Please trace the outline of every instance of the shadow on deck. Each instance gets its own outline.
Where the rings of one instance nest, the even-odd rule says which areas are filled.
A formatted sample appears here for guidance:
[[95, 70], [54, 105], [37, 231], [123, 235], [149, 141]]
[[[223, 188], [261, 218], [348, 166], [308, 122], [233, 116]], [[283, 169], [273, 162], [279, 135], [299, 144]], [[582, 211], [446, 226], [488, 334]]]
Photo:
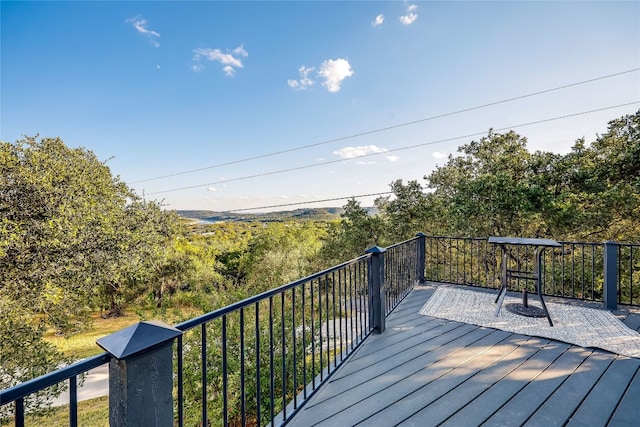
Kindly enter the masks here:
[[[311, 399], [291, 421], [288, 426], [410, 426], [512, 426], [524, 425], [541, 426], [566, 425], [574, 426], [637, 425], [640, 419], [640, 360], [621, 356], [597, 349], [585, 348], [547, 339], [533, 337], [420, 315], [419, 311], [436, 288], [432, 285], [422, 285], [416, 287], [387, 319], [386, 330], [383, 334], [371, 336]], [[633, 329], [640, 328], [640, 315], [621, 310], [614, 313]]]

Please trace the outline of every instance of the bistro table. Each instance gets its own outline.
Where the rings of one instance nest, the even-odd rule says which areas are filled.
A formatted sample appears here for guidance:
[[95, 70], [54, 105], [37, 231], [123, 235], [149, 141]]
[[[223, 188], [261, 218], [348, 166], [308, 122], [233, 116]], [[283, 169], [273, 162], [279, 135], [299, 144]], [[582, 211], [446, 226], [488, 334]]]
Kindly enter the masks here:
[[[513, 278], [517, 279], [534, 280], [536, 284], [535, 286], [542, 308], [529, 305], [526, 286], [523, 289], [523, 299], [522, 303], [514, 303], [506, 304], [505, 308], [512, 313], [529, 317], [547, 317], [550, 326], [554, 326], [542, 296], [542, 276], [541, 269], [544, 250], [549, 247], [561, 247], [561, 244], [551, 239], [527, 238], [499, 237], [489, 237], [488, 243], [499, 245], [502, 251], [502, 260], [501, 264], [502, 274], [501, 285], [495, 301], [498, 305], [495, 312], [495, 316], [498, 316], [507, 291], [509, 280]], [[517, 246], [527, 246], [535, 248], [535, 262], [534, 271], [530, 271], [508, 268], [508, 261], [510, 250]]]

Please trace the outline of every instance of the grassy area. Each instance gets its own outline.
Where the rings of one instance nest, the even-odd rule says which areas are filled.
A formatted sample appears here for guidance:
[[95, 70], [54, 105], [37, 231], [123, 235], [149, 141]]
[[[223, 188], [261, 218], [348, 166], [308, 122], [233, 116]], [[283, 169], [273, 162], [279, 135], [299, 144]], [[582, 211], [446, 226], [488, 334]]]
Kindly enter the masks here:
[[[78, 425], [81, 426], [109, 427], [108, 396], [83, 401], [78, 403]], [[53, 408], [45, 415], [27, 415], [25, 418], [25, 426], [35, 426], [64, 427], [69, 426], [69, 406], [66, 405]]]
[[172, 308], [161, 314], [156, 313], [152, 310], [137, 310], [137, 312], [130, 311], [126, 312], [124, 316], [112, 318], [104, 319], [100, 317], [99, 313], [93, 314], [91, 327], [87, 330], [69, 337], [55, 335], [55, 330], [51, 330], [46, 333], [44, 339], [53, 344], [64, 354], [74, 359], [81, 359], [99, 354], [104, 351], [96, 344], [96, 340], [103, 337], [144, 320], [157, 319], [171, 325], [196, 316], [203, 313], [192, 307], [180, 307], [178, 308]]
[[129, 313], [121, 317], [105, 319], [103, 319], [97, 314], [93, 314], [92, 326], [87, 330], [69, 337], [61, 336], [57, 336], [53, 330], [49, 331], [45, 335], [45, 340], [52, 343], [62, 352], [67, 356], [77, 359], [81, 359], [98, 354], [104, 351], [96, 344], [96, 340], [124, 328], [132, 325], [140, 321], [140, 316], [134, 313]]

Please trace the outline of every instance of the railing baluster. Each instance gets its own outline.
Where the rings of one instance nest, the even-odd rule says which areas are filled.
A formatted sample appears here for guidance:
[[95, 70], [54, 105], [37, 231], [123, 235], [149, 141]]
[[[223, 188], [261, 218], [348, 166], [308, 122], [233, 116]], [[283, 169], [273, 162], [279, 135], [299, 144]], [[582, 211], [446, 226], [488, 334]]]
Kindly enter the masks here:
[[354, 324], [353, 326], [354, 318], [354, 311], [353, 304], [354, 300], [353, 287], [353, 278], [354, 270], [353, 266], [348, 266], [349, 276], [348, 282], [349, 286], [349, 310], [350, 314], [349, 317], [351, 336], [351, 340], [350, 347], [353, 351], [354, 346], [355, 336], [357, 333], [357, 316], [355, 317], [356, 323], [356, 328], [354, 331]]
[[183, 370], [183, 337], [181, 334], [177, 339], [177, 382], [177, 395], [178, 403], [177, 401], [178, 419], [178, 426], [183, 427], [184, 423], [184, 403]]
[[591, 296], [591, 300], [595, 300], [595, 245], [591, 244]]
[[77, 388], [77, 376], [73, 375], [69, 380], [69, 397], [70, 401], [69, 405], [70, 423], [70, 427], [76, 427], [78, 423], [78, 415], [77, 411], [78, 407]]
[[202, 374], [202, 425], [205, 426], [208, 424], [207, 403], [207, 359], [206, 354], [207, 350], [206, 329], [206, 323], [203, 323], [201, 327], [201, 352]]
[[15, 402], [15, 426], [18, 427], [24, 427], [24, 399], [22, 398], [18, 398]]
[[629, 305], [633, 305], [633, 272], [634, 268], [633, 257], [633, 251], [634, 247], [630, 244], [630, 254], [629, 271], [630, 299]]
[[323, 349], [323, 333], [322, 329], [323, 321], [323, 316], [322, 295], [323, 291], [322, 286], [322, 278], [318, 278], [318, 296], [319, 318], [318, 322], [319, 328], [319, 347], [320, 355], [319, 359], [320, 363], [320, 381], [322, 382], [324, 379], [324, 370], [323, 366], [324, 362]]
[[259, 307], [260, 301], [255, 301], [255, 334], [256, 356], [256, 413], [257, 425], [262, 426], [261, 419], [261, 363], [260, 332], [260, 328]]
[[342, 277], [341, 270], [338, 273], [338, 300], [339, 316], [340, 338], [340, 361], [344, 360], [343, 359], [343, 330], [342, 308], [343, 304], [342, 297], [342, 281], [341, 277]]
[[335, 279], [335, 272], [331, 272], [331, 282], [332, 304], [332, 312], [333, 334], [333, 355], [334, 367], [338, 366], [337, 365], [337, 359], [336, 355], [337, 347], [337, 335], [338, 333], [336, 327], [337, 326], [336, 319], [336, 305], [335, 290], [336, 286]]
[[316, 380], [316, 343], [315, 332], [316, 330], [315, 325], [314, 314], [315, 310], [314, 301], [314, 287], [313, 280], [311, 280], [310, 285], [310, 306], [311, 328], [311, 348], [312, 356], [311, 360], [312, 364], [311, 370], [312, 390], [316, 390], [315, 378]]
[[[620, 303], [624, 302], [624, 296], [626, 292], [626, 289], [624, 289], [625, 282], [623, 278], [624, 272], [624, 267], [625, 263], [623, 262], [625, 245], [621, 244], [617, 244], [617, 284], [616, 288], [619, 296], [618, 299]], [[628, 298], [631, 299], [631, 295], [629, 292]]]
[[293, 397], [294, 409], [297, 409], [297, 360], [296, 337], [296, 297], [295, 299], [296, 292], [296, 288], [291, 288], [292, 296], [292, 340], [293, 370], [292, 377], [293, 381]]
[[330, 337], [329, 322], [330, 324], [329, 315], [330, 315], [329, 310], [329, 289], [328, 276], [325, 275], [324, 278], [325, 306], [326, 320], [325, 324], [327, 349], [326, 348], [327, 364], [327, 376], [331, 371], [331, 367], [330, 348], [329, 350], [330, 344]]
[[285, 291], [280, 293], [281, 299], [281, 341], [282, 345], [281, 354], [282, 388], [282, 404], [283, 418], [286, 419], [286, 396], [287, 386], [286, 363], [286, 342], [285, 325], [286, 321], [285, 310]]
[[239, 313], [240, 317], [240, 376], [241, 398], [241, 422], [243, 427], [247, 426], [246, 425], [246, 398], [245, 375], [245, 347], [244, 324], [244, 308], [241, 308]]
[[301, 320], [302, 324], [302, 345], [303, 367], [303, 396], [306, 401], [307, 397], [307, 387], [306, 389], [307, 381], [307, 363], [306, 350], [307, 346], [306, 341], [306, 314], [305, 316], [306, 308], [306, 285], [302, 285], [302, 316]]
[[273, 296], [269, 296], [269, 327], [270, 361], [270, 414], [272, 427], [274, 424], [274, 420], [275, 410], [274, 406], [275, 402], [274, 365], [274, 356], [273, 349], [274, 345], [273, 324]]
[[223, 425], [226, 427], [228, 426], [228, 383], [227, 360], [227, 317], [225, 314], [222, 318], [222, 338], [221, 336], [222, 344], [222, 369], [223, 391]]

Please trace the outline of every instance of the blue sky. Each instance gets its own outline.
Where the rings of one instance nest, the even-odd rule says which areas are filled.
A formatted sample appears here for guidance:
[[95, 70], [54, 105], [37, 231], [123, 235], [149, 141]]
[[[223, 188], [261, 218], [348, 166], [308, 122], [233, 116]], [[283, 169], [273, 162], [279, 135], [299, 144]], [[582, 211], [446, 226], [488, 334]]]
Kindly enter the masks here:
[[[512, 128], [528, 139], [528, 149], [567, 152], [578, 137], [592, 140], [605, 130], [609, 120], [638, 111], [640, 94], [640, 2], [475, 2], [336, 1], [55, 2], [1, 1], [1, 82], [0, 139], [13, 142], [23, 135], [60, 136], [69, 146], [89, 148], [110, 166], [112, 172], [146, 198], [161, 200], [169, 209], [234, 210], [387, 192], [392, 180], [422, 180], [461, 145], [480, 138], [490, 129]], [[433, 119], [429, 118], [618, 73], [622, 74], [563, 89]], [[637, 103], [603, 111], [521, 127], [517, 125], [633, 102]], [[345, 200], [279, 208], [342, 206]], [[374, 197], [360, 199], [363, 205], [370, 205]]]

